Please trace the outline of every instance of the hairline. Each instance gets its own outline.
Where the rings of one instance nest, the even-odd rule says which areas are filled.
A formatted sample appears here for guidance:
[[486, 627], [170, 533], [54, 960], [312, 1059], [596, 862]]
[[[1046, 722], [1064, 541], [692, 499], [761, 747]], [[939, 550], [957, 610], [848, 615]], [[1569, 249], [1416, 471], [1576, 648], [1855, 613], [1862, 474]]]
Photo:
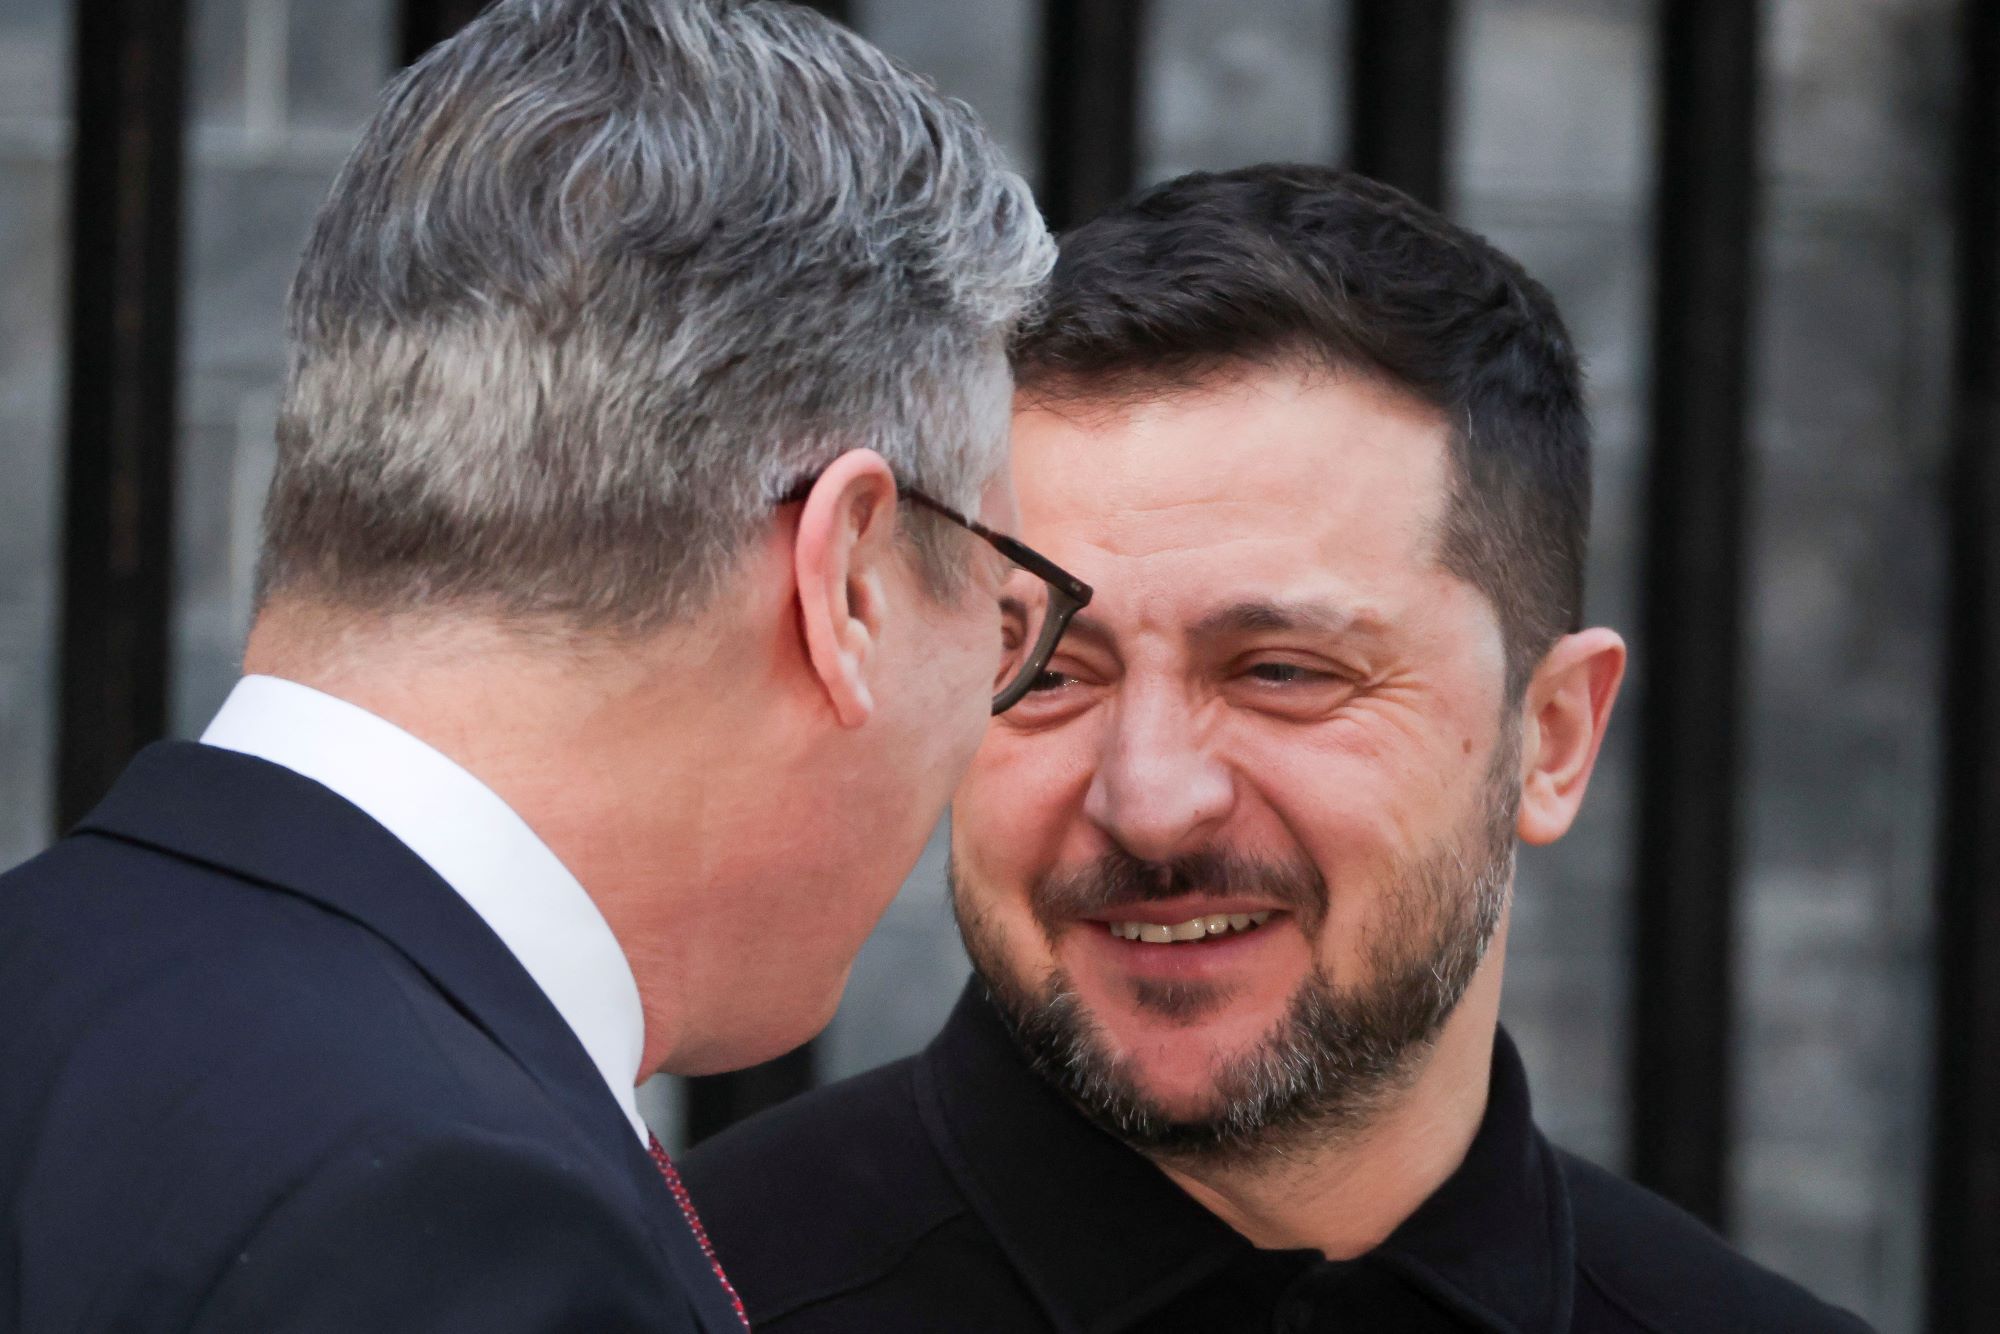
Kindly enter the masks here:
[[1306, 385], [1352, 379], [1384, 391], [1430, 414], [1439, 426], [1445, 462], [1439, 503], [1425, 524], [1431, 566], [1471, 588], [1493, 616], [1503, 642], [1503, 708], [1510, 708], [1521, 699], [1529, 677], [1549, 645], [1528, 653], [1530, 661], [1516, 662], [1505, 612], [1494, 595], [1449, 558], [1453, 525], [1475, 521], [1469, 509], [1479, 501], [1465, 458], [1471, 442], [1464, 416], [1427, 398], [1406, 381], [1384, 367], [1355, 358], [1336, 358], [1309, 338], [1299, 337], [1270, 348], [1171, 359], [1156, 368], [1134, 359], [1084, 371], [1017, 360], [1016, 411], [1076, 412], [1087, 420], [1217, 392], [1268, 375], [1296, 375]]

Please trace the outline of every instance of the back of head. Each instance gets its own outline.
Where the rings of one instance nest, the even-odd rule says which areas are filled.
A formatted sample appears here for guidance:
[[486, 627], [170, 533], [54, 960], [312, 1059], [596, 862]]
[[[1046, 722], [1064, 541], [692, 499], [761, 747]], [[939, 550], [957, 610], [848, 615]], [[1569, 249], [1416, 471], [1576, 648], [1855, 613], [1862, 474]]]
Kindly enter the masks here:
[[444, 607], [641, 631], [696, 612], [711, 600], [778, 494], [846, 449], [876, 448], [905, 481], [967, 506], [1005, 460], [1006, 340], [1046, 274], [1053, 250], [1027, 190], [966, 111], [850, 33], [800, 7], [764, 0], [503, 0], [395, 80], [317, 218], [290, 298], [290, 360], [260, 576], [261, 594], [373, 611]]
[[1478, 237], [1379, 182], [1329, 167], [1281, 164], [1189, 175], [1149, 189], [1066, 234], [1045, 305], [1015, 341], [1015, 374], [1027, 396], [1063, 401], [1144, 399], [1179, 392], [1246, 366], [1289, 365], [1375, 377], [1437, 410], [1451, 426], [1452, 489], [1438, 547], [1444, 565], [1487, 595], [1497, 614], [1506, 646], [1510, 702], [1553, 641], [1579, 624], [1590, 490], [1589, 435], [1576, 353], [1549, 294], [1515, 262]]

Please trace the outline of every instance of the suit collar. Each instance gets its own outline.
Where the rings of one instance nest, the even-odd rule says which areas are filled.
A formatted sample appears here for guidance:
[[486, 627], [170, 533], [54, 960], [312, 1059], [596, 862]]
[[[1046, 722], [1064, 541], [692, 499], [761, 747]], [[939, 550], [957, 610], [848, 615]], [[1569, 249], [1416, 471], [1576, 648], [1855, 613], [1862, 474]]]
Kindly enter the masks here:
[[268, 761], [196, 743], [162, 741], [140, 752], [103, 801], [75, 830], [141, 844], [305, 899], [363, 926], [400, 952], [537, 1081], [594, 1144], [613, 1176], [632, 1190], [632, 1206], [654, 1231], [705, 1326], [717, 1332], [741, 1328], [663, 1182], [574, 1033], [485, 921], [419, 858], [361, 810], [322, 785]]
[[358, 808], [322, 785], [268, 761], [194, 743], [164, 741], [143, 750], [77, 832], [108, 834], [219, 868], [306, 899], [363, 925], [401, 952], [552, 1094], [578, 1122], [600, 1138], [613, 1125], [625, 1139], [634, 1139], [590, 1059], [555, 1009], [485, 922], [414, 853]]
[[492, 789], [452, 759], [400, 727], [352, 703], [295, 682], [261, 674], [240, 680], [202, 737], [202, 743], [262, 758], [316, 781], [359, 808], [422, 860], [472, 907], [534, 981], [589, 1054], [641, 1142], [646, 1134], [634, 1095], [634, 1075], [642, 1059], [644, 1019], [639, 991], [623, 950], [588, 893], [532, 828]]
[[[931, 1136], [973, 1207], [1060, 1329], [1093, 1333], [1119, 1330], [1232, 1266], [1282, 1260], [1340, 1268], [1303, 1253], [1262, 1252], [1185, 1194], [1145, 1158], [1096, 1128], [1026, 1064], [975, 978], [918, 1066], [918, 1101]], [[1463, 1164], [1381, 1247], [1349, 1265], [1373, 1264], [1395, 1271], [1481, 1328], [1508, 1334], [1543, 1334], [1569, 1328], [1574, 1249], [1567, 1198], [1552, 1152], [1532, 1125], [1524, 1070], [1505, 1031], [1497, 1035], [1487, 1112]]]

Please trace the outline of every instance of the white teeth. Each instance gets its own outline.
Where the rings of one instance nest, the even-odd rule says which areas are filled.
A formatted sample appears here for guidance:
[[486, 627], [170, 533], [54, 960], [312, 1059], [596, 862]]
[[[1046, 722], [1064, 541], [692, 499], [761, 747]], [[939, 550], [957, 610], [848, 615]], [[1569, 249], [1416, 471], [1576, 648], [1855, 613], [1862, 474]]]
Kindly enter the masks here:
[[1262, 925], [1273, 915], [1271, 909], [1245, 914], [1215, 914], [1198, 917], [1176, 924], [1163, 924], [1133, 921], [1113, 922], [1107, 924], [1110, 935], [1127, 940], [1158, 944], [1187, 942], [1232, 932], [1243, 932]]

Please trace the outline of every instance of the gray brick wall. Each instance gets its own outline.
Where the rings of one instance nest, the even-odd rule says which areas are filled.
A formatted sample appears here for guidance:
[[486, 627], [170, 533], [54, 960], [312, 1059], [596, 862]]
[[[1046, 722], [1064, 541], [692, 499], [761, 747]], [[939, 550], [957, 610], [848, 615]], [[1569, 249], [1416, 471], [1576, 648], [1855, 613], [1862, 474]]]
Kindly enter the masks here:
[[62, 203], [65, 188], [63, 111], [67, 104], [68, 6], [59, 0], [15, 0], [0, 16], [0, 450], [4, 450], [6, 484], [0, 487], [0, 863], [12, 863], [41, 846], [52, 818], [49, 785], [55, 625], [54, 570], [59, 484], [55, 444], [62, 389], [60, 362], [62, 294], [65, 282]]
[[391, 68], [393, 0], [194, 0], [190, 105], [196, 109], [187, 187], [180, 507], [177, 555], [176, 671], [172, 718], [179, 733], [197, 733], [234, 682], [249, 602], [258, 509], [271, 461], [271, 427], [282, 366], [283, 297], [311, 219]]
[[1739, 1117], [1748, 1151], [1738, 1165], [1739, 1233], [1755, 1253], [1897, 1328], [1916, 1325], [1928, 1031], [1928, 907], [1935, 808], [1937, 659], [1941, 618], [1940, 489], [1949, 243], [1944, 224], [1951, 7], [1933, 0], [1841, 6], [1784, 0], [1770, 14], [1768, 165], [1771, 186], [1755, 426], [1759, 483], [1754, 502], [1745, 921], [1738, 982], [1748, 1009], [1736, 1050], [1744, 1078]]

